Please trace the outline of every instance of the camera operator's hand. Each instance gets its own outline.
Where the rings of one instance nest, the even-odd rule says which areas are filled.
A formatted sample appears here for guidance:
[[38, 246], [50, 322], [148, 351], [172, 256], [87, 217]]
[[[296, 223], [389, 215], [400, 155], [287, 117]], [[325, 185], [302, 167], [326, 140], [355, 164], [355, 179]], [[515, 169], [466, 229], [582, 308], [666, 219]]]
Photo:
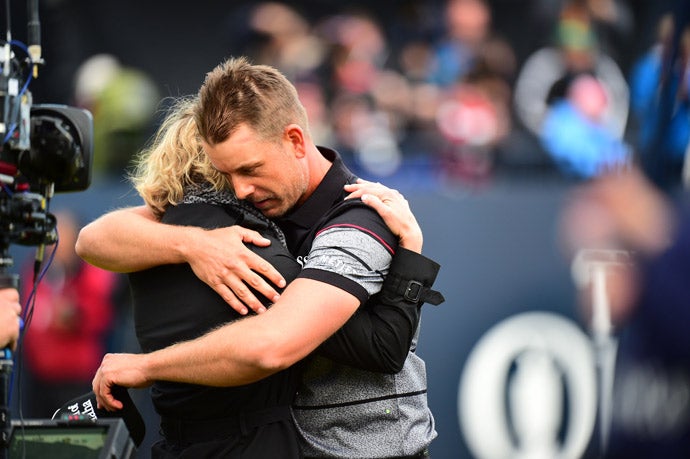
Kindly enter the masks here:
[[4, 347], [8, 347], [15, 350], [20, 331], [21, 316], [21, 306], [19, 300], [19, 292], [13, 288], [0, 289], [0, 344]]

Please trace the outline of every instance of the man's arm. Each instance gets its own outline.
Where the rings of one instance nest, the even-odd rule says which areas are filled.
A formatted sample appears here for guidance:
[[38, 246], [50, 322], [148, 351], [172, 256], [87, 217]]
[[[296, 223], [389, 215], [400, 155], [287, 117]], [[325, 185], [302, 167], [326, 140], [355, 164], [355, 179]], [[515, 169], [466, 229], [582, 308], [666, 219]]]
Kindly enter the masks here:
[[396, 373], [402, 369], [410, 351], [419, 323], [422, 303], [426, 302], [436, 305], [445, 300], [441, 294], [431, 289], [440, 267], [437, 263], [421, 255], [423, 239], [421, 229], [410, 209], [409, 204], [402, 194], [379, 183], [360, 180], [355, 184], [345, 185], [345, 190], [351, 193], [346, 199], [361, 198], [363, 203], [373, 208], [379, 214], [393, 234], [399, 238], [399, 244], [380, 292], [372, 298], [368, 304], [360, 308], [340, 330], [319, 347], [318, 353], [340, 363], [375, 372]]
[[343, 290], [325, 283], [309, 279], [298, 278], [289, 285], [275, 304], [264, 314], [245, 318], [221, 327], [195, 340], [184, 342], [147, 354], [110, 354], [106, 355], [93, 381], [93, 388], [101, 407], [108, 409], [121, 409], [121, 404], [111, 396], [111, 387], [116, 384], [127, 387], [146, 387], [156, 380], [162, 380], [216, 386], [233, 386], [251, 383], [288, 367], [305, 357], [343, 325], [359, 306], [359, 299]]
[[284, 287], [285, 281], [278, 271], [258, 255], [245, 247], [244, 243], [265, 246], [271, 243], [255, 231], [237, 226], [210, 230], [189, 226], [166, 225], [158, 221], [148, 207], [142, 206], [116, 210], [106, 214], [82, 228], [75, 247], [78, 255], [93, 265], [116, 272], [132, 272], [164, 264], [172, 264], [188, 262], [198, 277], [210, 286], [239, 313], [247, 314], [247, 306], [258, 313], [266, 310], [246, 285], [251, 286], [267, 298], [275, 300], [278, 296], [277, 292], [261, 275], [279, 287]]
[[347, 323], [317, 349], [318, 353], [337, 362], [374, 372], [397, 373], [402, 369], [412, 347], [421, 315], [421, 307], [424, 302], [437, 305], [445, 300], [439, 292], [431, 290], [440, 266], [431, 259], [402, 247], [398, 247], [380, 293], [373, 297], [371, 303], [359, 308]]

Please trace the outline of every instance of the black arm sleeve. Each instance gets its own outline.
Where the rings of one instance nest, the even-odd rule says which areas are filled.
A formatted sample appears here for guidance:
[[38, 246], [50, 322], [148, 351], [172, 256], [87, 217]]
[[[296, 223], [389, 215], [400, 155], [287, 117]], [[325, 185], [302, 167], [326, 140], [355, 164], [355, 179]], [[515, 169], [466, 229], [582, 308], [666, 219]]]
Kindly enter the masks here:
[[399, 247], [393, 257], [390, 269], [380, 292], [363, 305], [343, 327], [317, 349], [318, 353], [337, 362], [366, 370], [385, 373], [396, 373], [401, 370], [409, 352], [418, 327], [421, 313], [420, 306], [425, 302], [438, 305], [444, 300], [441, 294], [431, 289], [440, 267], [437, 263], [419, 254]]

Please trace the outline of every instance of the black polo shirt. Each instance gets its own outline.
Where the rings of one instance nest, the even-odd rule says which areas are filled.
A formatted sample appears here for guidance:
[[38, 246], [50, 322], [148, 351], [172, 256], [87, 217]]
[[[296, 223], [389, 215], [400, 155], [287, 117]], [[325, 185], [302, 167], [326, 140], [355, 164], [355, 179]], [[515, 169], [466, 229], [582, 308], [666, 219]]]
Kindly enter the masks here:
[[[385, 272], [370, 272], [378, 265], [388, 266], [398, 243], [397, 237], [393, 235], [376, 211], [357, 200], [343, 201], [348, 194], [343, 188], [345, 184], [354, 183], [357, 178], [344, 164], [337, 152], [319, 146], [320, 153], [333, 164], [318, 187], [304, 203], [276, 222], [285, 234], [289, 250], [303, 267], [298, 277], [318, 280], [338, 287], [352, 294], [363, 303], [378, 290], [385, 276]], [[340, 245], [340, 241], [350, 243], [352, 237], [357, 238], [357, 250]], [[322, 245], [314, 246], [314, 241], [327, 236], [328, 240]], [[346, 262], [333, 265], [328, 261], [336, 258]]]

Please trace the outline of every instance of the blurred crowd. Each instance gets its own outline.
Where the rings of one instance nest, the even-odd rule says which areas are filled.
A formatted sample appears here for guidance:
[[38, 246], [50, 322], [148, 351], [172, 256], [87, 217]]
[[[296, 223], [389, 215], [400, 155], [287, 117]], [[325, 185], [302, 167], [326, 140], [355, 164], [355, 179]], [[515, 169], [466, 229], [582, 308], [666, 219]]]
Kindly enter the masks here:
[[[524, 26], [542, 25], [531, 31], [533, 47], [520, 53], [493, 22], [495, 3], [487, 0], [447, 0], [436, 2], [400, 2], [387, 21], [373, 2], [369, 8], [357, 3], [318, 15], [307, 3], [253, 2], [229, 9], [225, 22], [228, 55], [248, 55], [254, 62], [274, 65], [294, 81], [309, 114], [316, 142], [338, 148], [350, 167], [365, 178], [416, 181], [418, 187], [460, 183], [473, 186], [484, 184], [499, 172], [544, 171], [579, 180], [641, 160], [656, 161], [656, 156], [665, 155], [663, 179], [678, 178], [688, 141], [688, 60], [690, 36], [686, 30], [679, 40], [672, 14], [636, 18], [630, 3], [618, 0], [570, 0], [521, 2]], [[94, 112], [99, 171], [119, 175], [128, 164], [128, 159], [151, 134], [162, 95], [150, 76], [119, 64], [114, 56], [95, 55], [84, 62], [77, 73], [75, 102]], [[625, 51], [651, 21], [658, 30], [647, 54], [628, 56]], [[667, 137], [656, 122], [665, 116], [673, 120], [673, 134]], [[671, 84], [669, 106], [656, 104], [659, 91]], [[673, 52], [679, 55], [676, 69], [664, 68]], [[661, 138], [669, 142], [656, 149]], [[126, 92], [137, 97], [120, 97]]]

